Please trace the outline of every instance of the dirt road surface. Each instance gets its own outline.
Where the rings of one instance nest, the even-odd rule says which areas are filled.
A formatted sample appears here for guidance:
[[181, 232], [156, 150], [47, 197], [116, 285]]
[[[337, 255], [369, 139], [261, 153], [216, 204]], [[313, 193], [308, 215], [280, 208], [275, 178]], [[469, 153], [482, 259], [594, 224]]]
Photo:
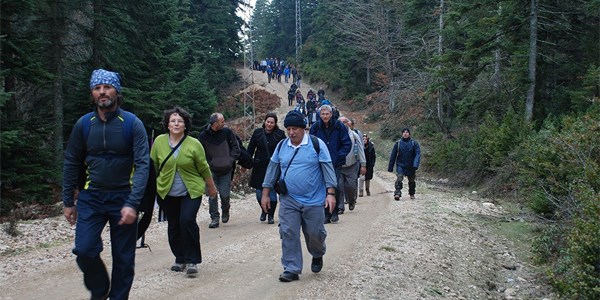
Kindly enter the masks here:
[[[146, 242], [151, 248], [137, 249], [136, 274], [130, 299], [554, 299], [547, 286], [535, 275], [536, 269], [523, 258], [527, 253], [517, 249], [511, 241], [495, 234], [486, 221], [507, 219], [503, 208], [417, 177], [416, 201], [405, 196], [399, 201], [394, 201], [392, 196], [394, 175], [383, 170], [376, 170], [369, 197], [359, 197], [354, 211], [346, 210], [337, 224], [327, 224], [328, 237], [323, 272], [316, 274], [310, 272], [310, 256], [304, 247], [304, 269], [299, 281], [284, 283], [277, 281], [282, 269], [280, 261], [281, 249], [276, 217], [274, 226], [259, 221], [260, 209], [253, 194], [235, 195], [232, 200], [230, 221], [216, 229], [209, 229], [208, 200], [204, 199], [197, 219], [200, 225], [203, 260], [197, 278], [186, 278], [184, 274], [168, 270], [174, 259], [168, 247], [165, 222], [153, 222], [146, 235]], [[16, 238], [0, 232], [0, 299], [88, 299], [89, 295], [83, 284], [82, 275], [71, 252], [74, 229], [61, 217], [19, 223], [18, 230], [23, 234]], [[287, 83], [266, 82], [266, 75], [256, 72], [253, 78], [257, 84], [281, 97], [280, 122], [287, 110]], [[108, 228], [104, 233], [105, 250], [101, 255], [110, 269], [111, 262]], [[309, 86], [302, 83], [301, 90], [305, 96]]]

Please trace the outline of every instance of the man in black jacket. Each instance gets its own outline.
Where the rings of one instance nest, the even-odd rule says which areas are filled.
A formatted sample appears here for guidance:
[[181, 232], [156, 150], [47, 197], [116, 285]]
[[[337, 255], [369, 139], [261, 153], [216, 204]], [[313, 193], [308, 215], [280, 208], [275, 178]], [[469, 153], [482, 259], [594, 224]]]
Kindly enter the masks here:
[[[200, 133], [199, 139], [205, 150], [207, 160], [211, 169], [214, 181], [221, 199], [222, 221], [226, 224], [229, 220], [231, 182], [234, 162], [240, 158], [241, 150], [235, 134], [230, 129], [225, 127], [225, 121], [224, 116], [220, 113], [214, 113], [210, 116], [209, 123], [205, 130]], [[215, 228], [219, 227], [219, 219], [221, 215], [219, 214], [217, 198], [213, 198], [209, 197], [209, 210], [211, 221], [208, 228]]]

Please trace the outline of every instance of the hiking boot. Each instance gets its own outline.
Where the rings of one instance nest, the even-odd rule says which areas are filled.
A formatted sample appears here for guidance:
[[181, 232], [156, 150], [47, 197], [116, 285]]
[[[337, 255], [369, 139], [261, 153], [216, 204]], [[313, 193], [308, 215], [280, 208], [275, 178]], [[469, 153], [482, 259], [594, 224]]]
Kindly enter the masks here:
[[219, 222], [218, 218], [214, 218], [216, 219], [212, 219], [209, 225], [209, 228], [218, 228], [219, 226]]
[[366, 189], [366, 195], [368, 196], [372, 195], [370, 193], [370, 190], [368, 189]]
[[410, 199], [414, 200], [415, 198], [415, 196], [414, 195], [410, 195]]
[[181, 263], [175, 263], [171, 266], [170, 270], [176, 272], [182, 272], [185, 268], [185, 264]]
[[331, 218], [331, 223], [335, 223], [339, 222], [339, 217], [336, 213], [335, 215], [332, 215]]
[[338, 216], [340, 214], [344, 214], [344, 210], [338, 210]]
[[107, 291], [104, 295], [100, 296], [93, 296], [92, 294], [91, 300], [104, 300], [108, 299], [109, 293], [109, 291]]
[[359, 197], [363, 197], [363, 190], [360, 190], [359, 193]]
[[314, 273], [318, 273], [322, 270], [323, 264], [323, 258], [321, 257], [317, 258], [313, 257], [312, 260], [311, 267], [311, 271]]
[[394, 200], [399, 201], [401, 196], [401, 195], [396, 194], [395, 196], [394, 194]]
[[227, 223], [229, 220], [229, 211], [223, 211], [222, 217], [222, 221], [223, 223]]
[[293, 273], [286, 271], [279, 276], [279, 280], [282, 282], [289, 282], [297, 280], [299, 280], [299, 278], [298, 274]]
[[350, 211], [354, 210], [356, 202], [355, 204], [355, 202], [350, 204], [349, 205], [349, 209]]
[[269, 216], [268, 219], [268, 224], [274, 224], [274, 218], [271, 216]]
[[192, 263], [188, 263], [186, 267], [187, 269], [186, 273], [188, 277], [194, 277], [196, 276], [198, 272], [197, 265]]
[[266, 218], [267, 214], [263, 212], [262, 212], [260, 216], [260, 221], [263, 222], [267, 219]]

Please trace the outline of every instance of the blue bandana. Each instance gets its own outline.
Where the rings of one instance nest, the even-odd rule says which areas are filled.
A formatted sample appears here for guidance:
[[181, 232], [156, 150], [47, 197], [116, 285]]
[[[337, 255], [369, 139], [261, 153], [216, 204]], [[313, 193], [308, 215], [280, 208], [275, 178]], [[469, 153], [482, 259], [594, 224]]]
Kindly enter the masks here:
[[90, 79], [90, 90], [94, 88], [96, 85], [103, 84], [108, 84], [113, 86], [119, 93], [121, 92], [120, 75], [116, 72], [109, 71], [102, 69], [98, 69], [93, 71]]

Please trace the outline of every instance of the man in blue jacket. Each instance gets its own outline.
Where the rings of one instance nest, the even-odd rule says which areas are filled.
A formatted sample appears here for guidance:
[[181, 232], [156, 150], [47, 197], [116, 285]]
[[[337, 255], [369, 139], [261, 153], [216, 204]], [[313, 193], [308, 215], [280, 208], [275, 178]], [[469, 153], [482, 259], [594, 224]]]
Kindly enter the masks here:
[[[82, 117], [76, 123], [71, 133], [65, 154], [63, 192], [64, 216], [71, 225], [76, 223], [74, 252], [79, 267], [83, 272], [85, 286], [90, 290], [92, 299], [127, 299], [133, 282], [135, 253], [137, 236], [137, 211], [145, 189], [149, 174], [149, 146], [145, 129], [141, 120], [120, 108], [122, 101], [119, 73], [99, 69], [92, 72], [89, 85], [95, 110], [91, 118]], [[107, 221], [110, 225], [110, 235], [113, 260], [111, 279], [99, 254], [103, 249], [101, 235]], [[75, 203], [74, 195], [82, 168], [86, 168], [85, 186], [79, 193]], [[129, 117], [133, 119], [132, 123], [125, 122]], [[130, 130], [130, 135], [122, 133]]]
[[403, 184], [402, 182], [405, 175], [408, 179], [409, 191], [410, 199], [415, 199], [415, 194], [416, 184], [415, 180], [416, 176], [416, 170], [418, 169], [420, 161], [420, 147], [418, 143], [411, 138], [410, 130], [407, 128], [402, 129], [402, 137], [399, 141], [395, 143], [391, 154], [388, 166], [388, 171], [393, 172], [394, 165], [396, 165], [397, 178], [395, 182], [394, 200], [398, 201], [400, 200]]
[[[310, 134], [316, 136], [325, 142], [333, 163], [336, 179], [339, 180], [342, 167], [346, 162], [346, 157], [351, 150], [352, 144], [348, 131], [345, 125], [341, 122], [332, 118], [332, 109], [330, 105], [322, 105], [320, 109], [320, 120], [310, 128]], [[336, 209], [331, 213], [326, 211], [325, 223], [335, 223], [339, 221], [338, 209]], [[339, 207], [344, 204], [339, 202], [341, 201], [338, 187], [336, 187], [336, 207]]]

